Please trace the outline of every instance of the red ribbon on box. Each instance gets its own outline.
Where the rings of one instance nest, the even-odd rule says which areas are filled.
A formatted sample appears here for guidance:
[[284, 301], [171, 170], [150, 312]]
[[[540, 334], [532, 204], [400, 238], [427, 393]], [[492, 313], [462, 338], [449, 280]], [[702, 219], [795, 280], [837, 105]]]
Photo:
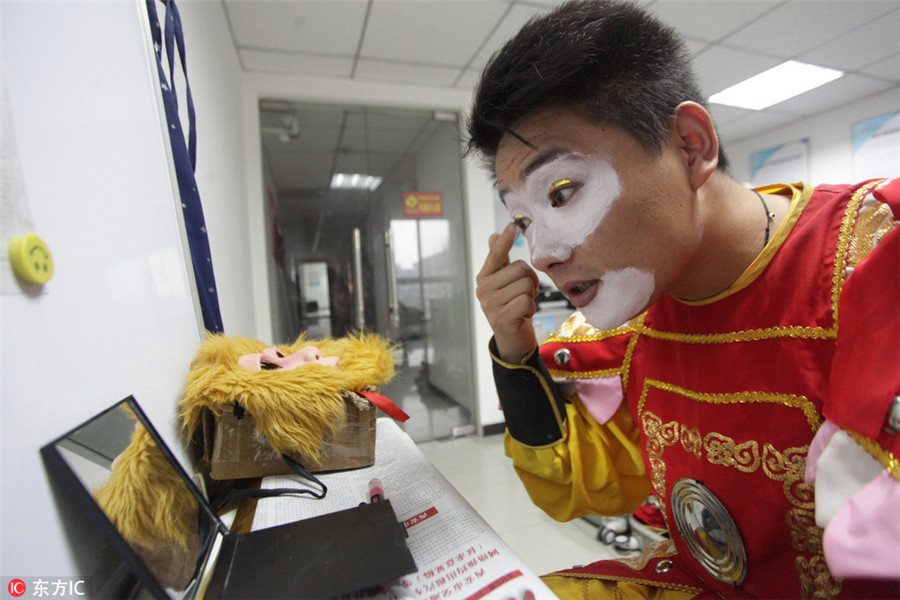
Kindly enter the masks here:
[[362, 391], [355, 392], [367, 399], [393, 419], [400, 422], [404, 422], [409, 419], [409, 415], [389, 399], [382, 395], [374, 392]]

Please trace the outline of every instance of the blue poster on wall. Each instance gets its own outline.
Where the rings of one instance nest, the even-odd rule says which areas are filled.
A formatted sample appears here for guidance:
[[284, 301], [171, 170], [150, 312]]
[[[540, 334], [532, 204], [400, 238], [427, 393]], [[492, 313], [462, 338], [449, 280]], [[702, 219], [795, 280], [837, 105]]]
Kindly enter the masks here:
[[873, 178], [890, 177], [900, 177], [900, 111], [898, 111], [858, 122], [853, 125], [853, 154], [854, 180], [860, 181]]
[[794, 183], [808, 180], [809, 176], [808, 145], [808, 139], [805, 138], [753, 153], [750, 157], [750, 174], [751, 184], [755, 187], [778, 183]]

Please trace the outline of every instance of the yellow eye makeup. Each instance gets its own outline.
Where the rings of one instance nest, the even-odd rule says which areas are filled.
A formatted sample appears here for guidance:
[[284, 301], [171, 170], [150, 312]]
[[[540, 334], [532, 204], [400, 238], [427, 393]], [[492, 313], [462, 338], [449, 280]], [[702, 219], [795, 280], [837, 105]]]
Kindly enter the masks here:
[[552, 193], [562, 187], [572, 184], [571, 180], [565, 179], [561, 179], [550, 186], [549, 192]]
[[520, 230], [525, 231], [531, 223], [531, 219], [521, 214], [518, 214], [513, 217], [513, 223], [518, 226]]
[[551, 206], [557, 208], [567, 203], [569, 199], [579, 186], [568, 179], [561, 179], [551, 185], [548, 194]]

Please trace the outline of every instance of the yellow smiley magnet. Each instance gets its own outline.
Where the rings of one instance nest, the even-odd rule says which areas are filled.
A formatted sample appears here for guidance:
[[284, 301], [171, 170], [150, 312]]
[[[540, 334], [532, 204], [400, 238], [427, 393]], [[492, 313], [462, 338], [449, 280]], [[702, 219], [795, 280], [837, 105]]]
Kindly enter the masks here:
[[8, 245], [8, 251], [11, 264], [16, 275], [26, 282], [40, 284], [48, 283], [53, 274], [53, 262], [51, 253], [45, 242], [35, 233], [13, 238]]

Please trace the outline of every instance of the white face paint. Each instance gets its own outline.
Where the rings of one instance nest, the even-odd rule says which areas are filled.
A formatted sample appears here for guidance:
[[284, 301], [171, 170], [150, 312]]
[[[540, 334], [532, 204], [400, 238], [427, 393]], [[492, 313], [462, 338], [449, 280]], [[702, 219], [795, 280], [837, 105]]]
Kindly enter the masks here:
[[653, 273], [641, 270], [635, 267], [628, 267], [622, 270], [607, 272], [603, 277], [598, 292], [588, 304], [580, 309], [588, 323], [599, 329], [607, 330], [621, 326], [642, 311], [653, 294], [655, 287], [655, 278]]
[[[524, 218], [527, 223], [524, 234], [529, 244], [532, 263], [542, 259], [565, 262], [576, 247], [583, 244], [600, 225], [614, 203], [621, 196], [622, 188], [618, 175], [611, 163], [599, 155], [588, 155], [569, 153], [554, 159], [536, 169], [526, 177], [524, 184], [504, 193], [504, 201], [513, 220]], [[600, 329], [610, 329], [620, 326], [643, 310], [655, 290], [655, 278], [653, 273], [634, 267], [627, 267], [620, 270], [603, 273], [592, 300], [580, 308], [589, 324]]]
[[[621, 195], [621, 186], [618, 175], [611, 163], [598, 155], [587, 156], [576, 153], [563, 155], [543, 165], [528, 175], [523, 186], [517, 187], [504, 194], [504, 201], [511, 217], [515, 219], [523, 217], [531, 222], [524, 232], [529, 245], [532, 263], [544, 257], [565, 262], [575, 247], [583, 243], [600, 224], [614, 202]], [[558, 206], [553, 206], [551, 195], [554, 189], [572, 194], [569, 200]], [[560, 185], [564, 180], [571, 182], [572, 186]]]

